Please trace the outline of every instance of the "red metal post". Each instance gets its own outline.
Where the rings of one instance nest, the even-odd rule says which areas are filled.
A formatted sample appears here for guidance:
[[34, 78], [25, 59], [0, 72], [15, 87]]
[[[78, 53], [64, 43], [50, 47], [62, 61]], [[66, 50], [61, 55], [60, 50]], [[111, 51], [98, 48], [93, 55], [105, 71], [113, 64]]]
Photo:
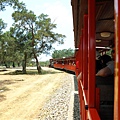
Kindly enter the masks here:
[[82, 83], [83, 81], [83, 28], [82, 31], [81, 29], [82, 33], [80, 41], [80, 49], [81, 57], [80, 55], [81, 61], [81, 67], [82, 79]]
[[75, 71], [76, 73], [76, 75], [77, 77], [80, 71], [79, 68], [79, 64], [80, 64], [78, 56], [79, 56], [79, 51], [77, 51], [75, 55], [76, 60], [75, 58], [76, 65]]
[[95, 0], [88, 0], [88, 105], [90, 108], [95, 107]]
[[[80, 36], [79, 49], [79, 59], [80, 65], [79, 63], [80, 67], [79, 65], [80, 69], [80, 73], [84, 72], [83, 71], [83, 56], [82, 58], [83, 54], [83, 29], [80, 31], [82, 31], [82, 35]], [[81, 78], [81, 80], [82, 80], [82, 79]]]
[[120, 120], [120, 48], [119, 50], [120, 44], [120, 0], [114, 0], [114, 5], [115, 11], [114, 9], [115, 13], [115, 79], [114, 94], [114, 120]]
[[87, 58], [88, 54], [88, 15], [84, 15], [84, 25], [83, 38], [83, 81], [84, 79], [83, 83], [84, 89], [87, 90], [88, 88], [88, 56]]
[[[79, 39], [80, 37], [79, 41], [80, 39], [79, 46], [79, 50], [77, 54], [77, 61], [79, 61], [79, 62], [78, 66], [79, 64], [78, 71], [78, 75], [81, 73], [82, 69], [81, 70], [82, 66], [81, 68], [82, 64], [82, 57], [81, 56], [82, 54], [81, 47], [82, 49], [81, 45], [82, 37], [80, 35]], [[81, 89], [80, 78], [78, 81], [78, 89], [80, 101], [80, 110], [81, 118], [83, 118], [83, 104], [82, 106], [83, 101], [82, 88]]]

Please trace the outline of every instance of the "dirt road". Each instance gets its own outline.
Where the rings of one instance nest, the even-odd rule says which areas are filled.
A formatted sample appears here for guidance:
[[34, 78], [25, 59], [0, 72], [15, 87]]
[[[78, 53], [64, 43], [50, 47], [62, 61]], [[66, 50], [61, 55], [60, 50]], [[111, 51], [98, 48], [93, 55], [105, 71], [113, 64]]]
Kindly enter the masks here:
[[[62, 79], [68, 74], [57, 70], [55, 74], [37, 75], [0, 75], [0, 120], [35, 120], [40, 113], [40, 109], [44, 106], [45, 102], [48, 101], [52, 94], [63, 84]], [[51, 69], [49, 70], [54, 70], [52, 69]]]

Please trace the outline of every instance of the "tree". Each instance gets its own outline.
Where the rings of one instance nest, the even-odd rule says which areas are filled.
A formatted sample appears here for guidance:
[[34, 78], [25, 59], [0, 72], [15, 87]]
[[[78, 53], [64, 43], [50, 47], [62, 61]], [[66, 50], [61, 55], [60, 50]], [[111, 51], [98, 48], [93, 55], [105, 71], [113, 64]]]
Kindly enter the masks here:
[[6, 28], [7, 26], [6, 22], [5, 24], [4, 22], [1, 18], [0, 21], [0, 35], [4, 32], [2, 30]]
[[3, 29], [5, 29], [7, 25], [8, 24], [4, 23], [2, 19], [0, 19], [0, 61], [3, 65], [4, 61], [4, 59], [5, 49], [4, 51], [5, 47], [5, 43], [3, 37], [4, 37], [3, 34]]
[[[11, 33], [11, 31], [7, 31], [2, 35], [0, 43], [0, 49], [1, 47], [0, 51], [1, 50], [0, 54], [1, 53], [0, 59], [6, 66], [7, 68], [10, 64], [11, 62], [12, 64], [12, 66], [15, 67], [15, 63], [19, 64], [17, 65], [19, 66], [23, 58], [23, 53], [24, 52], [20, 51], [20, 48], [17, 42], [16, 38], [13, 37]], [[23, 45], [21, 48], [22, 50]]]
[[0, 0], [0, 11], [4, 11], [6, 6], [10, 6], [14, 8], [13, 9], [21, 10], [25, 9], [25, 4], [23, 2], [19, 2], [19, 0]]
[[14, 38], [13, 39], [10, 35], [10, 32], [9, 31], [5, 32], [3, 35], [2, 33], [0, 44], [0, 49], [1, 47], [0, 52], [0, 59], [1, 63], [5, 65], [7, 67], [11, 66], [10, 65], [10, 62], [14, 60], [13, 54], [14, 56], [15, 54], [13, 53], [15, 53], [14, 49], [15, 45]]
[[[19, 60], [17, 59], [18, 58], [18, 55], [21, 56], [18, 54], [19, 52], [18, 53], [17, 52], [14, 54], [11, 55], [11, 56], [8, 56], [8, 52], [10, 52], [10, 51], [6, 51], [6, 49], [5, 50], [3, 50], [4, 47], [3, 46], [6, 46], [6, 45], [9, 46], [9, 49], [11, 45], [9, 46], [9, 44], [8, 43], [12, 43], [14, 41], [8, 42], [8, 39], [9, 39], [9, 41], [10, 41], [10, 39], [11, 37], [9, 36], [10, 35], [10, 33], [9, 34], [7, 34], [6, 33], [2, 35], [2, 29], [5, 28], [7, 26], [7, 24], [3, 23], [3, 21], [0, 19], [0, 39], [1, 39], [1, 42], [0, 41], [1, 49], [0, 49], [2, 52], [1, 52], [1, 57], [3, 62], [3, 58], [10, 57], [10, 58], [12, 57], [12, 60], [13, 60], [13, 66], [14, 66], [14, 60]], [[26, 9], [25, 4], [23, 2], [19, 2], [19, 0], [0, 0], [0, 11], [4, 11], [4, 10], [7, 10], [5, 9], [7, 6], [13, 7], [13, 9], [15, 9], [16, 10], [19, 11], [19, 12]], [[13, 46], [14, 44], [12, 44], [12, 48], [16, 48]], [[17, 57], [16, 57], [16, 54], [17, 54]], [[6, 52], [7, 54], [5, 54]], [[2, 51], [5, 51], [5, 52]], [[7, 38], [9, 38], [7, 39]], [[12, 53], [12, 51], [11, 52]], [[3, 53], [4, 53], [4, 54]], [[10, 59], [9, 59], [10, 60]]]
[[70, 48], [69, 49], [57, 50], [55, 50], [52, 54], [52, 58], [60, 58], [67, 57], [74, 56], [74, 50]]
[[[23, 73], [26, 73], [26, 65], [28, 60], [32, 60], [32, 52], [31, 41], [30, 37], [31, 39], [31, 34], [27, 33], [26, 34], [24, 29], [20, 29], [18, 26], [14, 26], [14, 29], [12, 26], [10, 29], [12, 38], [13, 37], [14, 37], [16, 45], [15, 52], [16, 50], [16, 54], [20, 57], [18, 58], [21, 58], [23, 70], [22, 69]], [[17, 58], [16, 60], [18, 60]]]
[[[32, 53], [34, 58], [35, 58], [36, 62], [36, 66], [37, 66], [38, 73], [41, 73], [41, 68], [38, 60], [38, 56], [42, 54], [43, 53], [49, 54], [49, 52], [52, 48], [52, 44], [58, 42], [56, 43], [62, 44], [64, 43], [63, 40], [65, 37], [65, 35], [59, 34], [52, 31], [55, 27], [56, 29], [56, 24], [52, 23], [50, 18], [48, 18], [48, 15], [41, 14], [41, 15], [37, 17], [32, 11], [24, 10], [22, 11], [15, 11], [12, 15], [13, 18], [15, 22], [14, 25], [16, 27], [18, 27], [19, 31], [19, 32], [24, 31], [22, 34], [27, 38], [26, 40], [29, 40], [31, 41]], [[24, 37], [23, 37], [22, 41], [25, 41]], [[26, 48], [28, 47], [27, 45]]]

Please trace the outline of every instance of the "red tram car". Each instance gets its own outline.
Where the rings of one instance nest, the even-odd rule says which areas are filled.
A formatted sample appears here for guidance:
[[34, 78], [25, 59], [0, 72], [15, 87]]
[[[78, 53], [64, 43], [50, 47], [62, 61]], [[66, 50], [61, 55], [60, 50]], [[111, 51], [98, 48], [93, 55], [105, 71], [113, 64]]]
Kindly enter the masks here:
[[[58, 59], [51, 59], [52, 63], [55, 68], [66, 69], [72, 71], [74, 71], [78, 79], [79, 96], [80, 100], [80, 112], [81, 120], [120, 120], [120, 51], [119, 47], [120, 41], [120, 0], [71, 0], [71, 3], [73, 16], [74, 34], [74, 38], [75, 48], [77, 48], [75, 53], [75, 57], [66, 58]], [[113, 44], [115, 47], [114, 73], [114, 76], [108, 78], [104, 77], [103, 80], [96, 80], [96, 48], [99, 48], [99, 50], [106, 51], [106, 48], [110, 48]], [[79, 79], [79, 75], [83, 75], [80, 77]]]
[[[82, 78], [78, 80], [79, 90], [80, 101], [80, 105], [81, 111], [80, 110], [81, 118], [83, 120], [100, 120], [98, 119], [105, 120], [120, 120], [120, 88], [120, 75], [119, 71], [120, 65], [120, 51], [119, 46], [120, 42], [120, 32], [119, 34], [120, 28], [120, 1], [118, 0], [71, 0], [72, 9], [73, 11], [73, 15], [74, 33], [75, 47], [80, 49], [76, 52], [76, 53], [75, 57], [78, 65], [76, 72], [77, 77], [80, 73], [82, 74]], [[111, 78], [108, 81], [107, 78], [104, 78], [104, 82], [102, 84], [100, 80], [100, 85], [96, 85], [96, 81], [95, 68], [96, 66], [95, 61], [96, 47], [109, 47], [113, 45], [114, 44], [115, 46], [115, 65], [113, 81], [110, 84]], [[101, 104], [101, 100], [105, 100], [107, 104]], [[105, 84], [106, 80], [108, 84]]]
[[50, 59], [50, 67], [52, 67], [63, 70], [68, 71], [75, 72], [76, 66], [75, 61], [75, 57], [68, 57], [66, 58], [54, 59]]

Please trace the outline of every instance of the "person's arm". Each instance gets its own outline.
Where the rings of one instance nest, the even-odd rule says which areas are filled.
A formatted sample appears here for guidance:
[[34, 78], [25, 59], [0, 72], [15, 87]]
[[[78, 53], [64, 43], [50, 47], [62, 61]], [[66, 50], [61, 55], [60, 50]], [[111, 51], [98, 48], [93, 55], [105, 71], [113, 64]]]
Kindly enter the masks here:
[[96, 76], [100, 76], [105, 77], [111, 75], [112, 73], [109, 67], [106, 67], [104, 68], [99, 71], [98, 72], [96, 75]]

